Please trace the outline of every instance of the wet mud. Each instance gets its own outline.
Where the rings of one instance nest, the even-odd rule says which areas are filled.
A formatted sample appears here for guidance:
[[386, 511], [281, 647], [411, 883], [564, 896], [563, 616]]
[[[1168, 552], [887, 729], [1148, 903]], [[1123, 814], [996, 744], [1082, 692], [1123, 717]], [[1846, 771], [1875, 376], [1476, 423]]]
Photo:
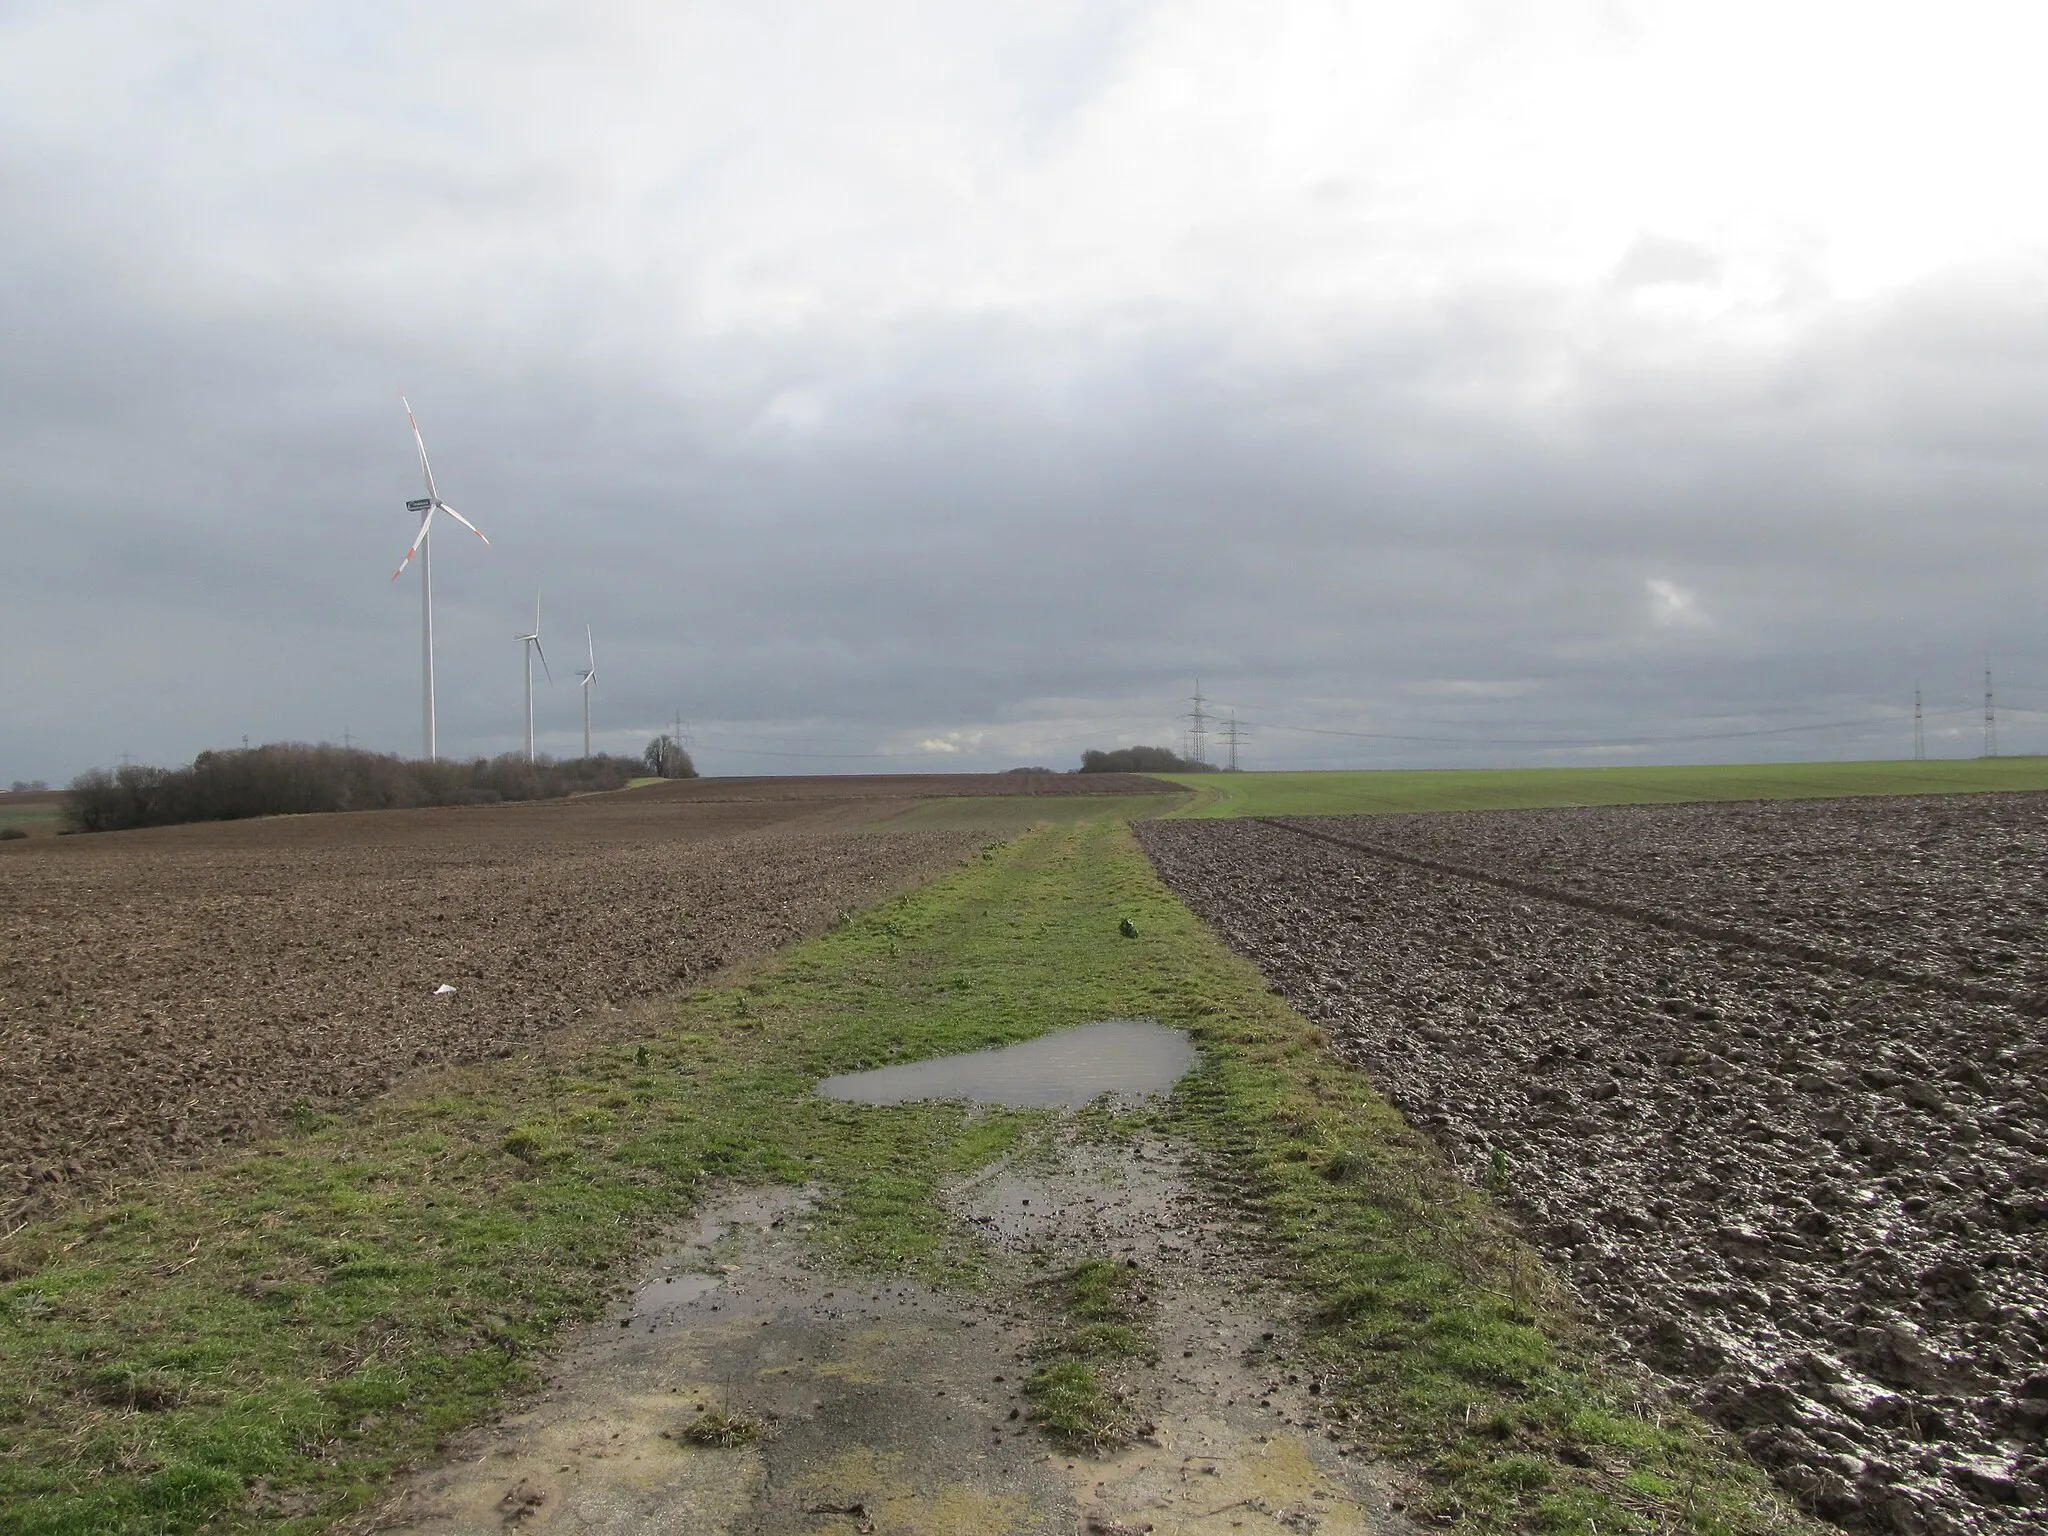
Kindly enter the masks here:
[[[408, 1479], [378, 1514], [373, 1528], [437, 1536], [506, 1532], [879, 1533], [884, 1536], [1049, 1536], [1053, 1533], [1393, 1533], [1407, 1530], [1382, 1470], [1353, 1457], [1315, 1418], [1313, 1388], [1289, 1380], [1278, 1346], [1288, 1322], [1282, 1302], [1238, 1258], [1229, 1223], [1199, 1205], [1169, 1148], [1102, 1149], [1065, 1141], [1055, 1152], [987, 1170], [950, 1194], [948, 1212], [987, 1247], [992, 1279], [970, 1293], [834, 1272], [807, 1240], [812, 1199], [803, 1191], [737, 1191], [705, 1210], [693, 1230], [646, 1271], [612, 1316], [563, 1354], [548, 1389], [531, 1405], [458, 1444], [444, 1463]], [[1114, 1257], [1144, 1265], [1160, 1290], [1160, 1365], [1136, 1370], [1124, 1385], [1148, 1426], [1139, 1442], [1103, 1460], [1059, 1452], [1032, 1427], [1023, 1386], [1050, 1325], [1050, 1283], [1081, 1257]], [[715, 1411], [761, 1426], [758, 1439], [727, 1447], [693, 1443], [690, 1427]]]
[[[2014, 976], [2029, 977], [2044, 958], [2008, 914], [2035, 896], [2018, 874], [1954, 911], [1971, 877], [1929, 862], [1972, 859], [2025, 818], [2024, 847], [2048, 832], [2048, 800], [2030, 796], [1952, 813], [1968, 837], [1929, 840], [1945, 809], [1870, 800], [1773, 809], [1716, 807], [1424, 818], [1304, 818], [1302, 829], [1244, 821], [1140, 824], [1139, 835], [1162, 875], [1439, 1142], [1474, 1182], [1493, 1188], [1628, 1348], [1742, 1440], [1810, 1510], [1855, 1531], [2020, 1533], [2048, 1526], [2048, 1036], [2032, 1011], [1681, 931], [1565, 898], [1600, 885], [1648, 908], [1698, 894], [1717, 918], [1771, 932], [1788, 926], [1935, 971], [1973, 944], [2015, 945]], [[1334, 835], [1426, 854], [1436, 869], [1323, 839]], [[1855, 847], [1850, 873], [1834, 879], [1816, 849]], [[1447, 872], [1451, 864], [1513, 875], [1521, 888]], [[1628, 839], [1645, 826], [1655, 858], [1635, 858]], [[1862, 925], [1890, 912], [1898, 938]], [[1793, 924], [1769, 922], [1781, 893]]]
[[1802, 948], [1856, 970], [1892, 966], [1998, 999], [2048, 1004], [2048, 794], [2024, 793], [1821, 801], [1555, 809], [1502, 814], [1462, 812], [1370, 818], [1287, 818], [1293, 826], [1359, 836], [1411, 854], [1451, 858], [1496, 875], [1526, 875], [1575, 897], [1605, 898]]

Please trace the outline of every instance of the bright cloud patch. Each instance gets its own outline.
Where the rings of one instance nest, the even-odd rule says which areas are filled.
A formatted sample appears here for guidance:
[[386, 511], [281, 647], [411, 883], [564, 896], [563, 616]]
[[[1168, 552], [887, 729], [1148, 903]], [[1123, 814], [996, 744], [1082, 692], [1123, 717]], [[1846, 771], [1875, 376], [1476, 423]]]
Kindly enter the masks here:
[[1650, 600], [1652, 620], [1659, 628], [1698, 628], [1710, 622], [1699, 607], [1696, 595], [1668, 579], [1648, 578], [1646, 585]]

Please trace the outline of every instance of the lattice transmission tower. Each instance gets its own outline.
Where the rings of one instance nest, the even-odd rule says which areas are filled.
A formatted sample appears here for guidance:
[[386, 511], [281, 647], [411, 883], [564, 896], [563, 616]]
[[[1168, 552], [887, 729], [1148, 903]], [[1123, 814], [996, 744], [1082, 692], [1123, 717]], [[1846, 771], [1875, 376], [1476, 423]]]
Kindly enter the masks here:
[[1200, 680], [1196, 677], [1194, 693], [1191, 698], [1193, 708], [1184, 717], [1190, 721], [1188, 736], [1190, 745], [1188, 754], [1191, 761], [1198, 763], [1206, 763], [1206, 741], [1212, 716], [1205, 710], [1205, 700], [1200, 687]]
[[1234, 709], [1229, 714], [1227, 724], [1222, 732], [1228, 748], [1227, 771], [1232, 772], [1239, 771], [1238, 751], [1240, 742], [1249, 734], [1248, 728], [1240, 726], [1236, 719]]
[[1992, 672], [1988, 659], [1984, 674], [1984, 757], [1995, 758], [1999, 755], [1998, 750]]

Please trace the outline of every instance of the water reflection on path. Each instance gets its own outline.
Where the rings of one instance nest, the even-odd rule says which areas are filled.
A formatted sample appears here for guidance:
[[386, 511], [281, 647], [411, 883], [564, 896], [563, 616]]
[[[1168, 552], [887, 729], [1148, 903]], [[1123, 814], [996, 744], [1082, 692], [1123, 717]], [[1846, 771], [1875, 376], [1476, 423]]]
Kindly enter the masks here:
[[818, 1093], [833, 1098], [883, 1106], [921, 1100], [960, 1100], [1019, 1108], [1079, 1108], [1106, 1094], [1135, 1099], [1166, 1093], [1197, 1061], [1197, 1052], [1185, 1034], [1147, 1021], [1111, 1020], [1065, 1029], [1020, 1044], [827, 1078], [818, 1084]]

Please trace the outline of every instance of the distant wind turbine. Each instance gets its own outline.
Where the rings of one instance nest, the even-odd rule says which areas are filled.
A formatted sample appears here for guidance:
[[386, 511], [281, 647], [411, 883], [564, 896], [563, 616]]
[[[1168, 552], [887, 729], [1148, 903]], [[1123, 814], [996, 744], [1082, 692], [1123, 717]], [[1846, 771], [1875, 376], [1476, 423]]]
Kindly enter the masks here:
[[587, 669], [580, 674], [579, 685], [582, 691], [583, 712], [584, 756], [587, 760], [591, 755], [590, 699], [596, 683], [597, 673], [594, 657], [594, 640], [587, 624], [586, 633], [589, 660]]
[[422, 556], [423, 624], [423, 732], [425, 757], [431, 760], [437, 757], [430, 533], [435, 511], [445, 512], [480, 538], [488, 546], [490, 541], [476, 527], [438, 496], [420, 429], [405, 397], [400, 394], [414, 435], [428, 495], [407, 502], [408, 510], [423, 515], [418, 534], [392, 578], [395, 582], [417, 555]]
[[550, 684], [552, 680], [540, 638], [540, 593], [537, 587], [533, 631], [514, 637], [525, 644], [525, 686], [527, 719], [526, 732], [526, 753], [529, 764], [535, 760], [533, 701], [531, 671], [535, 653], [539, 652], [544, 671]]

